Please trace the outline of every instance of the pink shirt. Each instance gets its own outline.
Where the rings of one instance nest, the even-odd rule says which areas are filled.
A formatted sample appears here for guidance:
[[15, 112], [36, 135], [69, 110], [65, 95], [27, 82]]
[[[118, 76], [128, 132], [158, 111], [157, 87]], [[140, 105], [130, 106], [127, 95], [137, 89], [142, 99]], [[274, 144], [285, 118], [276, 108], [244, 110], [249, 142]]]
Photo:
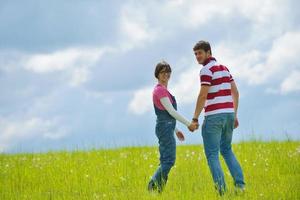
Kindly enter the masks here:
[[157, 84], [154, 89], [153, 92], [153, 102], [155, 106], [156, 107], [161, 110], [166, 110], [163, 106], [160, 101], [160, 99], [164, 97], [168, 97], [169, 98], [171, 103], [173, 104], [174, 103], [171, 95], [165, 86], [161, 85], [162, 84]]

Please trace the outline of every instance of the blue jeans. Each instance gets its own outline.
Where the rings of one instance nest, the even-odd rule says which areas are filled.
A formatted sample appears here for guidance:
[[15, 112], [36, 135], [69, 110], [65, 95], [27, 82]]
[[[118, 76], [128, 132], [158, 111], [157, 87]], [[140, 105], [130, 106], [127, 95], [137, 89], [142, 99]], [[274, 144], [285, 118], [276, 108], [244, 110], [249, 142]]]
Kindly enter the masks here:
[[160, 163], [160, 165], [153, 176], [151, 181], [158, 187], [158, 190], [162, 190], [167, 181], [168, 177], [168, 175], [172, 167], [174, 166], [176, 158], [176, 141], [174, 135], [174, 130], [176, 125], [176, 121], [174, 120], [167, 120], [165, 121], [157, 122], [155, 132], [157, 137], [159, 141]]
[[232, 137], [234, 126], [234, 113], [222, 113], [220, 114], [209, 115], [205, 117], [202, 127], [202, 134], [205, 153], [212, 176], [216, 187], [220, 194], [223, 194], [226, 189], [226, 185], [224, 180], [224, 176], [219, 160], [219, 151], [224, 159], [234, 181], [235, 186], [243, 188], [245, 184], [243, 174], [241, 167], [234, 154], [231, 147]]

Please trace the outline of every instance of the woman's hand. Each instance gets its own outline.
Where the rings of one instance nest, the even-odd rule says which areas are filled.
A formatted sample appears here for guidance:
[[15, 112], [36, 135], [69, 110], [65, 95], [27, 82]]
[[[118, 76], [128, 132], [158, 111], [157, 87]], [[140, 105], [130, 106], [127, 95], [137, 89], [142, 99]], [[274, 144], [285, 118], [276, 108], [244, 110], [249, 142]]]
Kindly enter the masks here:
[[177, 130], [176, 135], [179, 140], [180, 141], [184, 141], [185, 139], [184, 135], [181, 131], [178, 131]]

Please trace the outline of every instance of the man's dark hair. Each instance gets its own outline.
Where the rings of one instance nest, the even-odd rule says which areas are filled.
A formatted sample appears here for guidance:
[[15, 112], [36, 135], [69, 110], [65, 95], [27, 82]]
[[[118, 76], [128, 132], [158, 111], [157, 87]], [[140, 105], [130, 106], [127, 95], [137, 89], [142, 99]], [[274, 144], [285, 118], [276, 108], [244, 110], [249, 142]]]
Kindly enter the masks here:
[[167, 72], [172, 72], [170, 65], [166, 62], [164, 61], [159, 62], [156, 66], [155, 71], [155, 72], [154, 74], [157, 79], [159, 74], [159, 73], [164, 70]]
[[209, 42], [201, 40], [202, 41], [197, 42], [193, 48], [194, 51], [199, 50], [200, 50], [200, 49], [205, 51], [206, 52], [210, 51], [211, 56], [212, 54], [211, 47]]

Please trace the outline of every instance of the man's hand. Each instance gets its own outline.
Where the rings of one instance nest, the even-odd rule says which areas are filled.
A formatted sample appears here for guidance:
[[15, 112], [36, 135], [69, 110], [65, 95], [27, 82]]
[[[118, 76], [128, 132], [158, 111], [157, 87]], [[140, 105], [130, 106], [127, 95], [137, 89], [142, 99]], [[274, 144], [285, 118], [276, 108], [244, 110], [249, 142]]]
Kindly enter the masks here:
[[178, 131], [177, 130], [176, 135], [179, 140], [180, 141], [184, 141], [185, 139], [184, 135], [181, 131]]
[[198, 130], [199, 125], [198, 122], [191, 122], [191, 123], [188, 127], [188, 129], [192, 132], [194, 132], [197, 128]]
[[237, 117], [235, 117], [234, 124], [234, 129], [238, 127], [239, 126], [239, 122]]

